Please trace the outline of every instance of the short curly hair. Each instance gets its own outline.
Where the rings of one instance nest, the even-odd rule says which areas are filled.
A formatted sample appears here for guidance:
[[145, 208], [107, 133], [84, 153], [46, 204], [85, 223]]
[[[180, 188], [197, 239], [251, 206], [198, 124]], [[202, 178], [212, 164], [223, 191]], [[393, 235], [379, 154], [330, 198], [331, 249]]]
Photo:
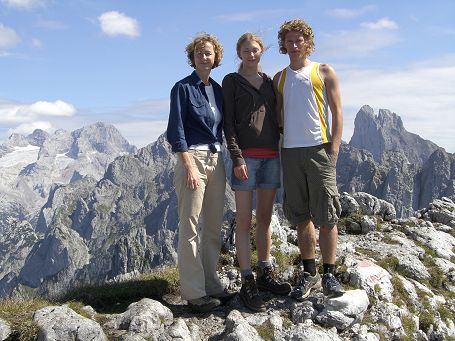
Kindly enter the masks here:
[[199, 46], [203, 46], [207, 42], [212, 44], [214, 48], [215, 55], [215, 59], [214, 64], [211, 69], [213, 69], [219, 66], [221, 62], [223, 55], [223, 48], [221, 44], [215, 36], [208, 33], [203, 32], [196, 35], [189, 44], [185, 48], [188, 60], [188, 64], [195, 69], [194, 55], [195, 51]]
[[304, 20], [300, 19], [293, 19], [295, 20], [286, 21], [281, 25], [278, 34], [279, 52], [283, 54], [287, 53], [285, 46], [285, 38], [287, 33], [292, 32], [297, 32], [303, 35], [305, 40], [305, 44], [307, 51], [307, 55], [310, 55], [315, 49], [314, 40], [314, 36], [313, 31], [309, 24], [307, 24]]

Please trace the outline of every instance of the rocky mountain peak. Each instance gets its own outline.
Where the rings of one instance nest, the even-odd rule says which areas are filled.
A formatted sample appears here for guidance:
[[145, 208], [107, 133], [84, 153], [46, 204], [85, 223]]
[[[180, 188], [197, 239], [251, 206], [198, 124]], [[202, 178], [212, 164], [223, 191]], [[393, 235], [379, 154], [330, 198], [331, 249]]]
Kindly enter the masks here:
[[50, 136], [48, 133], [40, 129], [35, 129], [32, 133], [26, 136], [22, 134], [12, 133], [5, 144], [9, 147], [25, 147], [29, 145], [37, 146], [41, 147], [46, 139]]
[[354, 133], [348, 145], [361, 149], [365, 149], [371, 152], [375, 161], [380, 163], [386, 151], [401, 151], [407, 158], [409, 162], [414, 163], [420, 166], [424, 163], [435, 150], [439, 148], [436, 144], [424, 139], [417, 135], [409, 132], [405, 129], [401, 118], [395, 113], [385, 109], [379, 109], [378, 115], [375, 115], [373, 108], [365, 104], [356, 115]]
[[31, 145], [39, 146], [41, 147], [46, 139], [50, 136], [46, 131], [39, 129], [35, 129], [32, 133], [27, 136], [27, 139]]
[[400, 116], [399, 116], [395, 113], [387, 109], [379, 109], [377, 120], [380, 126], [383, 127], [389, 127], [389, 129], [394, 129], [400, 132], [406, 131], [404, 128], [404, 126]]
[[74, 131], [71, 135], [74, 141], [69, 152], [70, 156], [75, 158], [77, 155], [95, 151], [100, 153], [111, 154], [134, 153], [137, 149], [129, 143], [113, 125], [98, 122]]

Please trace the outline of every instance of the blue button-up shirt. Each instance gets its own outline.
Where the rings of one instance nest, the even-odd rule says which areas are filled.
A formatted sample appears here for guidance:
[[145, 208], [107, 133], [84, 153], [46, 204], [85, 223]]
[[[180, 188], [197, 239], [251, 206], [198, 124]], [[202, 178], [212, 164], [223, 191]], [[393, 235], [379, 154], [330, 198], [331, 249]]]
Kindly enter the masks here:
[[[195, 71], [192, 74], [177, 82], [171, 90], [170, 101], [170, 111], [167, 132], [167, 139], [171, 145], [173, 152], [181, 152], [188, 151], [189, 146], [201, 144], [212, 144], [216, 142], [222, 143], [222, 122], [218, 125], [216, 137], [212, 130], [215, 122], [215, 118], [212, 110], [210, 107], [204, 84]], [[213, 88], [217, 107], [222, 115], [222, 103], [223, 97], [220, 85], [210, 78], [209, 80]]]

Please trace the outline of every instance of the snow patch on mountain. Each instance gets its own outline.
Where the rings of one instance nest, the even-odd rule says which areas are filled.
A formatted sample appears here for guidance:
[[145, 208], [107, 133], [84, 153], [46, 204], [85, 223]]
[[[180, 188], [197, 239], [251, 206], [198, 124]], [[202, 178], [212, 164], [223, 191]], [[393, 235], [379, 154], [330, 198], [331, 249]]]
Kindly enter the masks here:
[[27, 145], [28, 146], [21, 147], [17, 146], [13, 147], [13, 151], [6, 154], [0, 157], [0, 168], [7, 168], [19, 165], [26, 165], [37, 161], [40, 148], [39, 146]]

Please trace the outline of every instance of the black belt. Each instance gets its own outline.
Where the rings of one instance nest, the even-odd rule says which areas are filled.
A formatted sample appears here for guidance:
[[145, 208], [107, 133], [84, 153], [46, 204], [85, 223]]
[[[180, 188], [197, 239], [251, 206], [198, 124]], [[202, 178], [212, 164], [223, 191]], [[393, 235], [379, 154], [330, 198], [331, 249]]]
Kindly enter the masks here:
[[216, 144], [209, 144], [209, 149], [213, 155], [214, 154], [218, 152], [218, 151], [215, 145]]

